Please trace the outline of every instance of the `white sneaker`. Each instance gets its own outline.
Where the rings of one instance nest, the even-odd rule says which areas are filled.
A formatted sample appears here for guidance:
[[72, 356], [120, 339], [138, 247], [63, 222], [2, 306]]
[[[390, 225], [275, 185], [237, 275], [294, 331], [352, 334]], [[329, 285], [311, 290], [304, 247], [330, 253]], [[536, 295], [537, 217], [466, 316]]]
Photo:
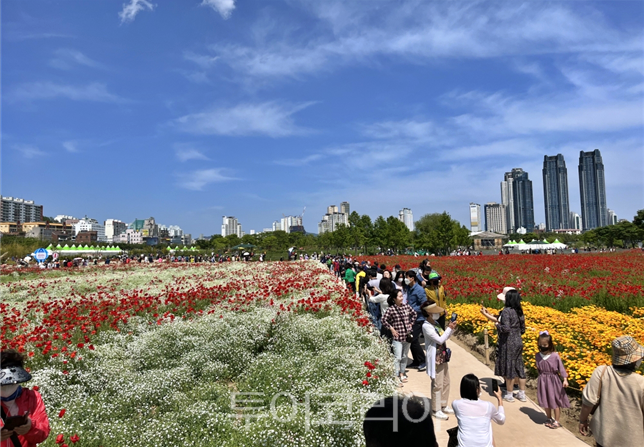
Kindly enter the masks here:
[[515, 400], [511, 394], [507, 394], [503, 397], [503, 401], [505, 401], [511, 403], [515, 402]]
[[449, 416], [442, 411], [437, 411], [432, 413], [433, 417], [434, 417], [437, 419], [444, 420], [448, 420], [449, 418]]
[[448, 406], [443, 408], [442, 407], [442, 412], [446, 414], [454, 414], [454, 410], [450, 407]]
[[516, 397], [517, 397], [519, 401], [523, 402], [527, 402], [527, 397], [526, 399], [525, 391], [519, 391], [519, 392]]

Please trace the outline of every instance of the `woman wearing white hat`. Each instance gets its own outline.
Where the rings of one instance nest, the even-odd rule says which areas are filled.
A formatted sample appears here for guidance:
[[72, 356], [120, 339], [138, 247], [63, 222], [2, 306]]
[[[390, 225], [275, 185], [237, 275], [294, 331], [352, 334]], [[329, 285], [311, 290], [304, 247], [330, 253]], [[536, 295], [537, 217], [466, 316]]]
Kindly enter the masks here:
[[[598, 366], [594, 371], [582, 394], [582, 407], [579, 424], [579, 432], [587, 437], [591, 429], [598, 447], [608, 447], [612, 446], [629, 447], [641, 446], [644, 439], [644, 377], [634, 372], [641, 367], [644, 356], [644, 348], [632, 336], [622, 336], [612, 341], [612, 366], [604, 365]], [[592, 412], [593, 416], [589, 424], [589, 417]]]
[[496, 297], [505, 303], [505, 307], [498, 317], [491, 315], [485, 307], [481, 307], [481, 313], [496, 325], [498, 333], [495, 364], [495, 375], [504, 377], [506, 388], [506, 394], [502, 399], [508, 402], [515, 402], [513, 395], [514, 382], [518, 380], [519, 390], [516, 396], [522, 402], [528, 401], [525, 394], [526, 378], [523, 356], [523, 346], [522, 335], [525, 331], [525, 319], [521, 304], [521, 297], [518, 291], [512, 287], [507, 287]]
[[432, 391], [432, 414], [435, 418], [445, 420], [449, 418], [448, 414], [454, 414], [448, 403], [450, 387], [450, 383], [448, 363], [452, 352], [446, 347], [446, 342], [451, 336], [457, 325], [456, 321], [450, 322], [444, 331], [438, 322], [438, 320], [441, 314], [445, 312], [445, 309], [438, 306], [437, 304], [427, 301], [421, 305], [421, 311], [425, 319], [422, 329], [425, 340], [426, 349], [427, 373], [432, 380], [431, 393]]

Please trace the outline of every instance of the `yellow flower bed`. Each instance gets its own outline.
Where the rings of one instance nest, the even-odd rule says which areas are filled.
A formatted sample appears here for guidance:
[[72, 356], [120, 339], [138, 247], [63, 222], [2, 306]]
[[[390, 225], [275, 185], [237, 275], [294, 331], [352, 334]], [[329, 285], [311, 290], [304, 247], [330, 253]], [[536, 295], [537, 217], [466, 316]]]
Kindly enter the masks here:
[[[537, 340], [540, 331], [547, 330], [552, 336], [557, 349], [569, 374], [570, 383], [583, 389], [597, 365], [611, 364], [611, 341], [621, 335], [632, 335], [639, 343], [644, 344], [644, 320], [638, 315], [644, 315], [644, 308], [635, 309], [640, 312], [634, 317], [592, 306], [572, 309], [569, 314], [550, 308], [523, 303], [523, 307], [526, 318], [526, 331], [523, 336], [524, 346], [524, 356], [526, 367], [536, 371]], [[458, 320], [460, 329], [478, 335], [487, 327], [491, 343], [496, 343], [497, 337], [495, 326], [480, 313], [480, 306], [476, 304], [454, 304], [449, 307], [449, 312], [456, 312], [459, 316]]]

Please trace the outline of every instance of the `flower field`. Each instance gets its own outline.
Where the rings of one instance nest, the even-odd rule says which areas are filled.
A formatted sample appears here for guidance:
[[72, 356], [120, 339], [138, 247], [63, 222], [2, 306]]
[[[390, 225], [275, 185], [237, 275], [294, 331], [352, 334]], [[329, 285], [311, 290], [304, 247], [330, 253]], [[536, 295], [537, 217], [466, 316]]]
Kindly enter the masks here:
[[[640, 251], [617, 253], [564, 255], [521, 255], [444, 257], [430, 258], [432, 267], [440, 273], [448, 297], [449, 311], [459, 313], [459, 329], [481, 336], [486, 327], [492, 343], [496, 342], [495, 326], [480, 314], [481, 301], [488, 308], [501, 308], [502, 304], [495, 297], [506, 286], [514, 286], [521, 292], [527, 327], [524, 337], [524, 356], [527, 366], [535, 372], [535, 356], [537, 352], [537, 339], [540, 331], [548, 330], [551, 335], [569, 373], [571, 386], [583, 389], [596, 365], [611, 363], [611, 341], [620, 335], [631, 335], [644, 345], [644, 254]], [[367, 258], [388, 265], [400, 264], [404, 269], [417, 267], [422, 258], [402, 256]]]
[[387, 347], [367, 331], [369, 323], [359, 303], [323, 266], [314, 262], [285, 263], [229, 263], [216, 265], [166, 264], [139, 266], [109, 266], [66, 271], [4, 271], [2, 284], [2, 348], [12, 347], [26, 353], [33, 380], [26, 385], [37, 387], [44, 398], [53, 432], [43, 445], [110, 446], [218, 446], [249, 445], [276, 446], [291, 445], [352, 446], [364, 444], [361, 426], [364, 413], [379, 397], [393, 394], [392, 363]]
[[[494, 306], [495, 296], [506, 286], [513, 286], [520, 290], [524, 301], [568, 311], [573, 308], [591, 304], [628, 314], [633, 307], [644, 307], [644, 252], [635, 250], [617, 253], [546, 255], [462, 256], [430, 257], [432, 267], [442, 275], [442, 283], [449, 297], [457, 302], [475, 303], [485, 300], [491, 303], [485, 305]], [[359, 258], [392, 266], [399, 263], [405, 270], [417, 266], [423, 258], [410, 256], [381, 257]]]

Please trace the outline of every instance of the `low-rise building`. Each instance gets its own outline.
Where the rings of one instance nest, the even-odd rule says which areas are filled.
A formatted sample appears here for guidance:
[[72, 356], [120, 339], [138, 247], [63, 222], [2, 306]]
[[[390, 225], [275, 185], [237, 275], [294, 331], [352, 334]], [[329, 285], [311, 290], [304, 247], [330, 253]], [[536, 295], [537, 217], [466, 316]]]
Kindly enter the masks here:
[[16, 222], [0, 222], [0, 233], [8, 235], [17, 235], [20, 231], [20, 225]]
[[105, 242], [107, 241], [105, 233], [105, 226], [101, 224], [95, 219], [85, 217], [85, 218], [79, 220], [74, 226], [74, 231], [76, 235], [83, 231], [97, 231], [97, 237], [99, 242]]
[[96, 231], [81, 231], [76, 234], [76, 243], [81, 244], [92, 244], [98, 242], [98, 232]]

